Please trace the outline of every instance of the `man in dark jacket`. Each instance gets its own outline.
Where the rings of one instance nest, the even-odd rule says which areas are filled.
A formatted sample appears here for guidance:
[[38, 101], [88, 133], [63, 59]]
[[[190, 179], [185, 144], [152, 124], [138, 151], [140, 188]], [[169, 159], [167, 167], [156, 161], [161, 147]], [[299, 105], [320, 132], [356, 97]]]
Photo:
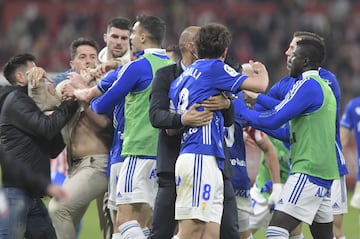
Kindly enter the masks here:
[[[183, 71], [186, 67], [194, 62], [197, 58], [193, 39], [195, 34], [201, 28], [196, 26], [190, 26], [183, 31], [179, 40], [179, 45], [182, 59], [177, 64], [165, 67], [159, 70], [155, 76], [151, 92], [150, 107], [150, 120], [153, 126], [160, 129], [159, 136], [157, 162], [157, 172], [159, 188], [157, 194], [154, 208], [152, 228], [152, 238], [155, 239], [171, 238], [174, 233], [176, 223], [174, 218], [175, 214], [176, 186], [175, 188], [175, 163], [180, 151], [180, 144], [181, 138], [180, 134], [173, 136], [169, 136], [165, 131], [166, 128], [179, 129], [186, 125], [190, 125], [196, 127], [208, 124], [212, 118], [212, 112], [208, 110], [200, 112], [195, 109], [201, 105], [194, 105], [183, 116], [169, 111], [169, 102], [168, 93], [171, 84]], [[221, 238], [239, 238], [238, 228], [237, 209], [234, 192], [231, 182], [232, 170], [230, 161], [226, 160], [225, 164], [224, 177], [224, 209], [221, 227]], [[213, 96], [201, 104], [211, 110], [222, 109], [225, 121], [225, 125], [232, 125], [234, 118], [234, 113], [232, 103], [222, 96]]]
[[[33, 67], [35, 67], [35, 57], [29, 54], [22, 54], [11, 58], [4, 66], [4, 75], [11, 85], [0, 90], [0, 138], [1, 144], [6, 154], [11, 156], [6, 160], [14, 160], [13, 165], [24, 164], [32, 173], [45, 178], [50, 184], [50, 163], [49, 158], [53, 158], [57, 156], [65, 146], [60, 132], [63, 127], [70, 119], [78, 107], [77, 103], [73, 101], [68, 101], [64, 102], [50, 115], [45, 115], [28, 95], [27, 90], [28, 81], [26, 76], [26, 72]], [[14, 177], [9, 172], [16, 169], [10, 168], [3, 168], [2, 180], [5, 194], [9, 203], [9, 215], [5, 223], [0, 223], [0, 238], [9, 238], [13, 239], [22, 238], [57, 238], [48, 214], [47, 209], [41, 199], [44, 195], [44, 191], [30, 189], [28, 185], [19, 177]], [[34, 185], [35, 188], [40, 185]]]
[[[45, 194], [50, 196], [60, 201], [67, 201], [67, 194], [61, 186], [55, 184], [49, 183], [47, 178], [40, 174], [34, 174], [27, 164], [17, 164], [16, 160], [11, 160], [11, 156], [6, 154], [4, 150], [0, 146], [0, 164], [1, 168], [6, 170], [5, 172], [7, 180], [15, 180], [21, 184], [27, 190], [33, 195], [40, 194]], [[3, 191], [2, 187], [0, 187], [0, 224], [4, 223], [7, 219], [8, 213], [8, 205], [7, 200]]]

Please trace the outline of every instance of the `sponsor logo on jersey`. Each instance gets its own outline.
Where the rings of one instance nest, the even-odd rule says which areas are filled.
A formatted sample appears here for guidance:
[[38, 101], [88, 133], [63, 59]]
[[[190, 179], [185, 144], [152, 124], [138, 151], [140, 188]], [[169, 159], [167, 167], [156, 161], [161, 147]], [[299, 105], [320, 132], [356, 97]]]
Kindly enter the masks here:
[[229, 66], [230, 65], [225, 64], [224, 67], [225, 72], [227, 72], [230, 76], [234, 77], [239, 74], [236, 70]]
[[238, 158], [233, 158], [235, 159], [231, 159], [231, 164], [234, 166], [239, 166], [246, 167], [246, 161], [244, 160], [242, 160]]

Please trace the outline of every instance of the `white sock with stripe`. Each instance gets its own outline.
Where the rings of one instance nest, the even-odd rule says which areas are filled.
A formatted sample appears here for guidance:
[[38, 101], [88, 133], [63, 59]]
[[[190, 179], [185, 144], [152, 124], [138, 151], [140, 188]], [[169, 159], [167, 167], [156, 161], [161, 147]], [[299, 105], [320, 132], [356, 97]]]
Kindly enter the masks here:
[[267, 230], [266, 231], [266, 238], [269, 239], [288, 239], [289, 237], [289, 232], [285, 229], [280, 227], [274, 226], [268, 226]]
[[146, 238], [150, 238], [151, 231], [150, 230], [148, 227], [144, 227], [146, 228], [142, 228], [143, 234], [144, 234]]
[[146, 239], [146, 237], [144, 235], [139, 223], [135, 220], [131, 220], [120, 225], [119, 227], [119, 231], [122, 237], [122, 239]]

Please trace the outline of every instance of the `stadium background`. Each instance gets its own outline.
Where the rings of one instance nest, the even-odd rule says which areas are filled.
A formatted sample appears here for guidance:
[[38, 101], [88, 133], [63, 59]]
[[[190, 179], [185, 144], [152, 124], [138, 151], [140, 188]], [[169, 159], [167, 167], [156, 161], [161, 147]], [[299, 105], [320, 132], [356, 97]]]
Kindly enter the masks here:
[[[167, 24], [167, 34], [164, 46], [176, 43], [180, 33], [187, 25], [201, 25], [207, 22], [216, 21], [225, 24], [233, 32], [233, 40], [231, 48], [232, 53], [240, 63], [246, 62], [250, 59], [260, 60], [266, 65], [270, 76], [270, 86], [287, 73], [285, 66], [285, 51], [294, 31], [301, 30], [315, 31], [324, 37], [327, 45], [327, 57], [324, 66], [332, 71], [337, 75], [342, 90], [341, 113], [350, 98], [360, 95], [360, 2], [355, 0], [203, 0], [61, 0], [40, 0], [36, 1], [22, 0], [0, 0], [0, 67], [4, 64], [9, 57], [18, 53], [29, 52], [36, 56], [38, 65], [53, 73], [64, 71], [69, 67], [69, 44], [78, 37], [90, 37], [98, 41], [100, 46], [104, 46], [103, 37], [107, 21], [116, 16], [126, 17], [133, 21], [136, 15], [143, 13], [157, 15], [163, 18]], [[344, 150], [350, 173], [347, 179], [349, 191], [353, 189], [357, 169], [355, 144], [353, 139], [349, 146]], [[253, 148], [247, 151], [250, 178], [254, 179], [260, 153], [257, 149]], [[0, 84], [5, 82], [0, 73]]]

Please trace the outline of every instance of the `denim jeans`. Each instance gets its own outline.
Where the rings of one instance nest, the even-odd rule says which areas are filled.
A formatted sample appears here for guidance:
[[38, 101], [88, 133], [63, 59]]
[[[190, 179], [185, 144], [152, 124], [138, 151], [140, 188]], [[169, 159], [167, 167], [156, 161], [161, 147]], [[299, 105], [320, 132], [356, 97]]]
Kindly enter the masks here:
[[0, 217], [0, 239], [23, 239], [24, 237], [27, 239], [37, 239], [41, 238], [48, 239], [56, 239], [56, 235], [46, 207], [41, 199], [42, 198], [32, 198], [28, 196], [26, 192], [18, 188], [7, 187], [3, 189], [7, 198], [9, 206], [9, 214], [4, 217]]

